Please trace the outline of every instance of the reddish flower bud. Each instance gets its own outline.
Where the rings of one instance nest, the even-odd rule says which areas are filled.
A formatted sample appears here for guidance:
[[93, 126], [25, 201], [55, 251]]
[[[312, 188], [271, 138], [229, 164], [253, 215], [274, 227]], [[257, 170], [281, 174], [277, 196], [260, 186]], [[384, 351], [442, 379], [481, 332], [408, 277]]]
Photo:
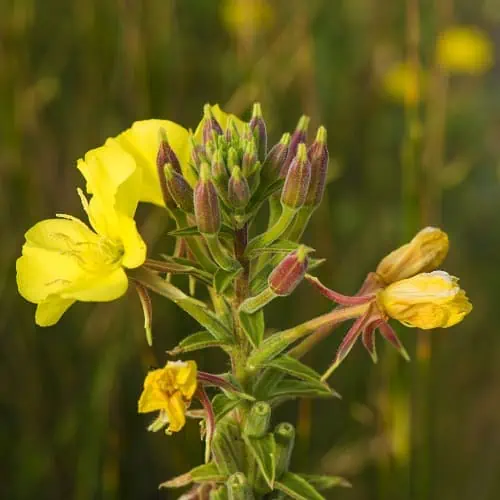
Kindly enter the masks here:
[[306, 142], [307, 138], [307, 130], [309, 125], [310, 119], [307, 115], [302, 115], [291, 137], [287, 159], [283, 166], [280, 174], [282, 178], [286, 177], [287, 172], [297, 152], [299, 144]]
[[291, 294], [302, 280], [307, 270], [308, 264], [307, 249], [302, 244], [297, 250], [290, 253], [285, 257], [271, 273], [268, 278], [268, 284], [271, 290], [277, 295], [282, 296], [286, 296]]
[[227, 143], [232, 143], [232, 141], [237, 139], [238, 137], [239, 139], [239, 133], [236, 124], [232, 115], [229, 115], [227, 121], [226, 129], [224, 133], [224, 137]]
[[250, 191], [248, 183], [246, 179], [242, 174], [240, 168], [237, 166], [233, 168], [231, 176], [229, 180], [228, 189], [228, 200], [233, 207], [237, 209], [241, 209], [245, 207], [248, 203], [250, 198]]
[[212, 112], [211, 107], [208, 103], [204, 107], [204, 112], [203, 135], [203, 140], [205, 144], [209, 143], [213, 138], [213, 134], [219, 135], [223, 135], [223, 131], [220, 125], [214, 116]]
[[279, 143], [273, 146], [269, 152], [262, 166], [262, 177], [269, 183], [277, 180], [280, 175], [281, 170], [287, 159], [289, 150], [290, 138], [291, 137], [289, 133], [284, 133]]
[[194, 209], [196, 222], [201, 233], [214, 234], [219, 232], [221, 225], [221, 216], [219, 202], [216, 190], [214, 185], [210, 179], [210, 168], [207, 163], [203, 163], [200, 168], [200, 178], [194, 190]]
[[328, 165], [329, 155], [326, 142], [327, 138], [327, 133], [325, 128], [322, 125], [318, 130], [315, 140], [308, 150], [308, 157], [311, 163], [311, 178], [305, 202], [305, 205], [317, 207], [321, 202], [325, 188]]
[[260, 103], [254, 103], [253, 108], [252, 117], [249, 123], [249, 126], [253, 134], [256, 145], [256, 148], [259, 152], [258, 157], [262, 160], [266, 157], [267, 151], [267, 134], [266, 125], [263, 117]]
[[177, 206], [186, 212], [192, 213], [194, 209], [193, 202], [193, 191], [182, 175], [178, 174], [170, 163], [167, 163], [164, 169], [164, 173], [168, 189]]
[[304, 204], [308, 190], [311, 178], [311, 164], [307, 156], [307, 152], [305, 144], [301, 143], [297, 149], [297, 153], [291, 164], [287, 174], [281, 195], [281, 202], [286, 206], [296, 209], [300, 208]]
[[157, 154], [156, 162], [158, 171], [162, 173], [164, 166], [168, 163], [170, 163], [177, 173], [181, 174], [181, 168], [180, 163], [175, 153], [171, 147], [167, 139], [167, 135], [165, 129], [161, 128], [160, 133], [161, 140]]

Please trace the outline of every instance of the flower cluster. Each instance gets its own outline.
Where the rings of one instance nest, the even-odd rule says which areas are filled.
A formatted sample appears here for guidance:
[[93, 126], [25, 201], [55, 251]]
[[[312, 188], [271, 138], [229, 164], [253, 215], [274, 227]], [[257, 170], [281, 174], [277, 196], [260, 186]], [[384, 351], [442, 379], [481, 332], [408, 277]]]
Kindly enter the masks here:
[[[410, 242], [389, 254], [366, 279], [356, 296], [349, 297], [329, 289], [310, 273], [325, 260], [313, 257], [314, 249], [299, 242], [311, 217], [321, 202], [325, 188], [329, 158], [326, 129], [320, 125], [311, 144], [307, 140], [309, 118], [302, 115], [293, 133], [284, 133], [279, 141], [269, 148], [268, 135], [260, 104], [256, 103], [248, 123], [222, 111], [218, 106], [205, 105], [201, 122], [192, 133], [176, 123], [157, 119], [135, 122], [129, 129], [87, 153], [76, 165], [85, 182], [85, 190], [77, 189], [90, 226], [69, 214], [40, 222], [27, 231], [21, 257], [17, 261], [17, 283], [21, 295], [37, 306], [35, 319], [38, 326], [54, 325], [75, 301], [104, 302], [120, 298], [132, 282], [143, 306], [147, 342], [152, 345], [152, 292], [175, 303], [198, 323], [202, 330], [186, 336], [168, 353], [174, 357], [207, 348], [219, 348], [230, 358], [231, 371], [216, 374], [200, 371], [194, 361], [171, 361], [147, 374], [137, 408], [140, 413], [159, 412], [149, 431], [180, 432], [189, 417], [201, 419], [202, 436], [206, 441], [205, 463], [161, 486], [167, 487], [192, 486], [184, 498], [260, 498], [288, 496], [295, 498], [323, 498], [317, 489], [347, 484], [340, 477], [300, 475], [289, 470], [295, 435], [294, 426], [284, 422], [271, 429], [271, 410], [281, 402], [298, 397], [331, 397], [337, 394], [325, 381], [349, 353], [359, 337], [375, 361], [375, 331], [379, 331], [404, 357], [409, 357], [388, 321], [393, 318], [410, 327], [426, 329], [456, 325], [472, 308], [457, 279], [438, 269], [448, 252], [448, 236], [438, 228], [424, 228]], [[263, 309], [273, 300], [284, 300], [305, 278], [339, 307], [287, 330], [268, 333]], [[177, 227], [169, 234], [177, 239], [174, 254], [152, 259], [133, 219], [139, 202], [155, 204]], [[355, 320], [338, 349], [334, 362], [323, 375], [298, 360], [322, 336], [317, 336], [346, 320]], [[190, 288], [185, 292], [176, 283], [176, 275], [188, 275]], [[209, 301], [194, 298], [200, 287], [207, 287]], [[269, 218], [263, 229], [259, 210], [267, 205]]]

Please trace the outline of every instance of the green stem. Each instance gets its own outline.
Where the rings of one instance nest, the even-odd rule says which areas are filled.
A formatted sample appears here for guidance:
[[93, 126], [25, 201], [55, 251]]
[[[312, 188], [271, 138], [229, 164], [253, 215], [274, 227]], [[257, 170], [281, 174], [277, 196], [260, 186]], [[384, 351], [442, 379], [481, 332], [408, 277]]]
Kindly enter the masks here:
[[302, 206], [297, 213], [293, 223], [285, 232], [282, 237], [287, 240], [297, 242], [301, 239], [303, 234], [316, 207], [312, 206]]
[[255, 296], [250, 298], [246, 299], [242, 305], [241, 304], [240, 310], [248, 314], [252, 314], [262, 308], [277, 296], [268, 286], [262, 292]]

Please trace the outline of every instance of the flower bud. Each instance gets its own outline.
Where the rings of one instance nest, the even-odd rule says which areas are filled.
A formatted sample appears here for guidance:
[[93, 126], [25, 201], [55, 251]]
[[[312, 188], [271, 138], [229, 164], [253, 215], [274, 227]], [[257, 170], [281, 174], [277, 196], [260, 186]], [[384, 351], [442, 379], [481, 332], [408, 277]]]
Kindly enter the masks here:
[[194, 190], [194, 209], [196, 222], [201, 233], [208, 234], [214, 234], [219, 232], [221, 225], [221, 216], [219, 202], [215, 187], [210, 178], [210, 168], [207, 163], [203, 163], [200, 168], [200, 178]]
[[281, 173], [281, 177], [285, 177], [290, 166], [297, 152], [299, 145], [307, 141], [307, 130], [309, 125], [310, 119], [307, 115], [302, 115], [291, 137], [289, 149], [289, 153], [287, 159], [282, 168]]
[[215, 135], [223, 135], [223, 131], [220, 125], [214, 116], [212, 112], [210, 104], [205, 104], [204, 109], [204, 119], [202, 132], [203, 136], [203, 141], [205, 145], [212, 141]]
[[281, 200], [282, 204], [288, 207], [296, 209], [301, 207], [304, 203], [308, 190], [311, 178], [311, 164], [307, 156], [306, 144], [302, 143], [298, 147], [296, 156], [291, 164], [287, 174], [281, 195]]
[[245, 177], [243, 177], [240, 168], [237, 166], [235, 166], [230, 177], [228, 187], [228, 200], [233, 207], [237, 209], [242, 209], [248, 204], [250, 197], [250, 191], [248, 183]]
[[305, 201], [305, 205], [310, 206], [317, 207], [321, 202], [325, 188], [329, 157], [326, 141], [327, 139], [327, 133], [325, 128], [322, 125], [318, 130], [315, 140], [308, 150], [308, 156], [311, 163], [311, 179]]
[[171, 196], [179, 208], [189, 213], [192, 213], [194, 209], [193, 202], [193, 191], [183, 176], [176, 172], [171, 163], [167, 163], [164, 168], [164, 174], [166, 179], [167, 187]]
[[246, 436], [260, 438], [266, 434], [268, 429], [271, 416], [271, 406], [266, 402], [261, 401], [255, 403], [252, 407], [245, 422], [243, 431]]
[[163, 172], [163, 167], [169, 162], [177, 173], [182, 174], [180, 163], [177, 156], [171, 147], [167, 139], [167, 135], [165, 129], [161, 128], [159, 133], [161, 138], [156, 160], [157, 167], [159, 172]]
[[266, 125], [263, 117], [260, 103], [256, 102], [258, 103], [254, 103], [253, 108], [252, 117], [249, 123], [250, 130], [252, 131], [257, 148], [258, 152], [259, 152], [258, 157], [263, 161], [266, 156], [267, 152], [267, 134]]
[[222, 152], [221, 150], [217, 150], [213, 156], [212, 161], [211, 168], [211, 172], [212, 178], [218, 187], [220, 187], [224, 190], [226, 189], [229, 178], [227, 170], [225, 164]]
[[237, 151], [234, 147], [230, 147], [227, 153], [227, 167], [231, 173], [235, 166], [237, 166], [241, 165], [239, 156]]
[[229, 144], [238, 139], [239, 137], [239, 133], [234, 119], [232, 115], [229, 115], [227, 120], [226, 129], [224, 133], [224, 137], [226, 142]]
[[292, 453], [295, 442], [295, 429], [292, 424], [284, 422], [277, 425], [274, 431], [274, 436], [276, 444], [276, 477], [279, 479], [283, 473], [285, 473], [289, 468]]
[[381, 310], [391, 317], [401, 322], [406, 326], [424, 329], [431, 329], [440, 327], [445, 328], [458, 324], [473, 308], [465, 293], [458, 285], [458, 279], [443, 271], [434, 271], [430, 273], [422, 273], [407, 279], [401, 280], [391, 284], [377, 294], [377, 302]]
[[442, 263], [448, 252], [449, 243], [447, 234], [438, 228], [430, 227], [426, 227], [419, 232], [410, 242], [393, 251], [380, 262], [375, 272], [388, 284], [410, 277], [422, 272], [426, 272], [434, 270]]
[[284, 133], [279, 143], [273, 146], [267, 155], [262, 167], [262, 176], [268, 183], [274, 182], [280, 175], [281, 170], [287, 159], [290, 141], [290, 133]]
[[254, 500], [255, 498], [251, 487], [247, 479], [243, 473], [239, 472], [229, 477], [226, 483], [227, 488], [228, 492], [228, 496], [229, 500]]
[[246, 177], [250, 176], [253, 171], [256, 164], [258, 160], [254, 141], [248, 141], [247, 145], [246, 145], [242, 160], [242, 168], [243, 174]]
[[204, 146], [195, 142], [193, 137], [191, 135], [190, 139], [191, 151], [191, 161], [193, 165], [197, 168], [204, 162], [208, 162], [206, 151]]
[[271, 273], [268, 278], [268, 285], [275, 294], [281, 296], [286, 296], [291, 294], [302, 280], [307, 270], [308, 264], [307, 249], [302, 244], [297, 250], [290, 253], [285, 257]]

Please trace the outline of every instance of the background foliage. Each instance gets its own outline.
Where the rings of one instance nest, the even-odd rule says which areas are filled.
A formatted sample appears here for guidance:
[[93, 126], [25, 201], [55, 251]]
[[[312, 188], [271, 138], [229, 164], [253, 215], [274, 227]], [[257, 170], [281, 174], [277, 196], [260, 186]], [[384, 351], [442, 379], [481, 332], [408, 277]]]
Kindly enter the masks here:
[[[15, 264], [27, 227], [58, 212], [82, 214], [74, 187], [83, 183], [75, 168], [76, 159], [139, 119], [162, 116], [194, 128], [206, 101], [219, 102], [230, 112], [247, 114], [253, 100], [261, 100], [271, 137], [276, 141], [283, 130], [292, 130], [301, 112], [311, 115], [313, 126], [324, 124], [329, 132], [331, 183], [304, 241], [329, 260], [319, 272], [326, 285], [351, 294], [382, 256], [424, 225], [443, 225], [453, 243], [445, 268], [460, 278], [476, 309], [457, 328], [427, 334], [406, 329], [401, 335], [414, 361], [409, 366], [384, 347], [376, 367], [359, 345], [331, 381], [344, 397], [343, 401], [299, 401], [281, 408], [279, 417], [298, 424], [295, 468], [344, 475], [354, 482], [354, 489], [334, 491], [337, 499], [494, 499], [500, 496], [500, 370], [500, 341], [496, 331], [500, 244], [499, 123], [498, 63], [473, 74], [449, 73], [435, 65], [435, 42], [444, 27], [455, 24], [477, 25], [496, 46], [500, 35], [499, 0], [420, 0], [421, 24], [413, 13], [418, 0], [383, 2], [375, 0], [143, 0], [0, 0], [0, 221], [3, 239], [0, 248], [0, 497], [8, 499], [127, 499], [168, 497], [156, 491], [157, 484], [201, 461], [202, 447], [195, 422], [179, 435], [164, 438], [146, 433], [147, 417], [136, 415], [136, 403], [147, 368], [164, 363], [166, 350], [194, 328], [193, 322], [172, 305], [155, 300], [153, 351], [145, 343], [139, 302], [133, 293], [113, 304], [78, 304], [53, 328], [42, 330], [34, 326], [34, 306], [20, 299], [15, 288]], [[407, 98], [406, 112], [400, 95], [387, 84], [387, 74], [404, 58], [413, 33], [420, 33], [418, 53], [425, 71], [421, 100]], [[304, 283], [293, 296], [272, 304], [268, 321], [272, 327], [287, 327], [328, 310], [331, 306]], [[142, 234], [158, 249], [170, 244], [164, 233], [170, 226], [159, 211], [145, 207], [140, 213]], [[340, 330], [309, 355], [308, 362], [326, 368], [342, 335]], [[197, 359], [204, 370], [220, 370], [221, 361], [208, 351]], [[422, 134], [409, 157], [405, 154], [410, 123]], [[415, 104], [422, 108], [421, 128], [410, 111]]]

